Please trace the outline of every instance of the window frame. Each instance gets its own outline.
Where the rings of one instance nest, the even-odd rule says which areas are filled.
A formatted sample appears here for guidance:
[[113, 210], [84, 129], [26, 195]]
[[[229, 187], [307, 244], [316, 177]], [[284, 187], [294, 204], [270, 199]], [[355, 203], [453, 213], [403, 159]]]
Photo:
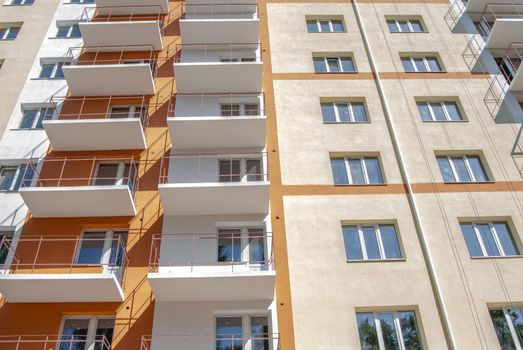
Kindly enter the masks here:
[[[344, 227], [356, 227], [358, 232], [358, 237], [360, 244], [362, 256], [362, 259], [350, 259], [347, 254], [347, 250], [345, 247], [346, 253], [346, 261], [351, 263], [354, 262], [373, 262], [396, 261], [404, 261], [406, 260], [405, 256], [399, 236], [398, 232], [397, 225], [393, 223], [369, 224], [358, 224], [342, 224], [342, 232]], [[394, 231], [398, 248], [400, 254], [400, 258], [387, 258], [386, 255], [382, 236], [380, 226], [390, 226], [394, 227]], [[366, 243], [362, 228], [364, 227], [373, 227], [376, 240], [378, 244], [378, 248], [380, 256], [378, 259], [372, 259], [368, 257], [368, 255]], [[346, 246], [344, 240], [344, 246]]]
[[[45, 62], [40, 62], [40, 72], [37, 78], [35, 79], [46, 80], [64, 80], [65, 78], [63, 75], [63, 66], [68, 65], [69, 62], [65, 61], [43, 61]], [[51, 73], [49, 77], [43, 76], [42, 75], [44, 67], [45, 66], [50, 66], [48, 65], [53, 65], [53, 67]], [[62, 69], [62, 76], [58, 76], [58, 78], [56, 75], [60, 68], [61, 71]]]
[[[216, 240], [216, 262], [220, 264], [218, 253], [220, 235], [229, 234], [238, 234], [240, 243], [240, 255], [239, 260], [233, 260], [230, 262], [234, 263], [243, 264], [247, 266], [260, 267], [269, 265], [269, 257], [267, 254], [269, 244], [265, 225], [220, 225], [216, 227], [217, 242]], [[261, 230], [260, 234], [259, 234], [263, 244], [264, 254], [264, 261], [250, 261], [250, 238], [251, 230]], [[232, 238], [233, 241], [236, 238]]]
[[[33, 170], [33, 174], [31, 179], [25, 179], [22, 177], [26, 174], [27, 166], [34, 166], [30, 164], [23, 163], [16, 165], [8, 165], [0, 166], [0, 179], [5, 168], [16, 168], [15, 174], [11, 183], [8, 189], [3, 189], [5, 190], [0, 189], [0, 193], [18, 192], [19, 188], [23, 187], [22, 184], [23, 181], [33, 181], [36, 174]], [[25, 166], [26, 168], [23, 170], [21, 169]]]
[[[418, 106], [418, 112], [419, 110], [419, 105], [423, 104], [427, 106], [430, 115], [432, 119], [430, 120], [424, 120], [421, 117], [422, 123], [423, 122], [462, 122], [467, 121], [463, 114], [458, 102], [456, 101], [444, 101], [446, 100], [438, 101], [428, 101], [422, 100], [424, 101], [416, 101], [416, 105]], [[451, 103], [456, 104], [456, 108], [461, 118], [460, 120], [454, 120], [450, 118], [450, 114], [447, 109], [447, 105]], [[440, 120], [436, 119], [436, 115], [433, 109], [432, 104], [440, 104], [442, 108], [445, 118], [445, 120]], [[420, 112], [420, 118], [421, 114]]]
[[[391, 32], [389, 27], [389, 32], [394, 34], [397, 33], [402, 33], [400, 34], [409, 33], [425, 33], [429, 32], [424, 28], [426, 27], [422, 20], [421, 19], [407, 18], [409, 19], [388, 18], [387, 20], [386, 18], [387, 27], [389, 26], [389, 22], [394, 22], [398, 31], [393, 32], [392, 30]], [[413, 30], [412, 21], [416, 21], [420, 23], [419, 24], [422, 30], [421, 31], [417, 31]], [[399, 22], [403, 21], [407, 22], [407, 26], [409, 27], [409, 31], [402, 31], [402, 29], [399, 23]]]
[[[446, 72], [440, 58], [436, 55], [432, 56], [415, 54], [416, 55], [401, 55], [400, 57], [405, 73], [442, 73]], [[435, 59], [438, 65], [440, 70], [436, 71], [431, 70], [430, 66], [428, 62], [427, 58], [431, 58]], [[407, 71], [403, 64], [403, 59], [409, 59], [414, 71]], [[426, 70], [422, 71], [419, 71], [414, 59], [421, 59], [423, 60], [423, 64]]]
[[[436, 155], [440, 171], [444, 184], [467, 183], [486, 183], [493, 182], [490, 175], [485, 166], [481, 155], [471, 154], [459, 154], [455, 155], [449, 154]], [[477, 157], [480, 163], [482, 169], [486, 178], [486, 181], [477, 181], [469, 161], [469, 157]], [[464, 162], [467, 172], [471, 180], [469, 181], [465, 181], [461, 179], [454, 163], [454, 158], [462, 158]], [[440, 158], [446, 158], [449, 164], [453, 176], [455, 181], [449, 181], [445, 180], [443, 174], [439, 161]]]
[[[523, 313], [523, 308], [518, 306], [514, 306], [512, 307], [508, 307], [490, 308], [488, 309], [491, 320], [493, 322], [494, 330], [497, 336], [497, 330], [494, 325], [494, 321], [491, 313], [493, 311], [502, 311], [510, 333], [513, 342], [517, 350], [523, 349], [523, 340], [521, 340], [516, 330], [510, 314], [509, 313], [509, 309], [520, 309]], [[501, 344], [498, 337], [496, 337], [499, 343], [501, 347], [503, 344]]]
[[[248, 155], [236, 157], [218, 156], [216, 164], [217, 164], [217, 181], [221, 183], [238, 183], [261, 182], [266, 181], [267, 175], [265, 172], [265, 167], [264, 160], [262, 155], [258, 156], [254, 154], [252, 156]], [[227, 161], [231, 162], [237, 160], [240, 162], [240, 174], [221, 174], [221, 170], [220, 163], [223, 161]], [[251, 160], [259, 161], [261, 173], [259, 174], [249, 174], [247, 171], [247, 162]], [[249, 175], [254, 176], [258, 176], [260, 180], [248, 180]], [[241, 180], [237, 181], [233, 181], [232, 182], [232, 177], [239, 176]], [[231, 180], [231, 181], [225, 181], [221, 181], [222, 178], [227, 178], [228, 176]]]
[[[471, 259], [478, 259], [501, 258], [514, 258], [522, 256], [519, 246], [512, 232], [511, 225], [506, 221], [464, 221], [459, 223], [461, 232]], [[468, 247], [461, 225], [472, 225], [474, 232], [474, 236], [478, 245], [480, 248], [482, 256], [472, 256]], [[504, 224], [506, 227], [512, 243], [517, 254], [513, 255], [508, 255], [506, 254], [494, 224]], [[493, 239], [497, 249], [500, 255], [489, 255], [487, 249], [486, 249], [484, 240], [478, 227], [478, 225], [488, 225], [490, 233]]]
[[[98, 320], [104, 320], [111, 319], [114, 321], [113, 330], [113, 338], [114, 338], [114, 327], [116, 324], [116, 317], [108, 315], [71, 315], [72, 316], [66, 315], [62, 317], [56, 349], [61, 349], [62, 341], [66, 340], [68, 339], [62, 339], [64, 335], [63, 333], [65, 325], [66, 320], [74, 319], [83, 320], [89, 320], [88, 332], [86, 338], [85, 345], [85, 349], [89, 349], [93, 348], [96, 343], [96, 332], [98, 328]], [[112, 344], [113, 339], [107, 339]]]
[[17, 0], [11, 0], [5, 5], [10, 6], [30, 6], [34, 4], [34, 0], [21, 0], [19, 4], [16, 4], [15, 1]]
[[[21, 130], [42, 130], [44, 129], [42, 123], [47, 120], [51, 120], [54, 116], [56, 112], [55, 108], [51, 106], [31, 107], [26, 107], [22, 106], [22, 117], [20, 121], [18, 129]], [[26, 113], [32, 111], [37, 111], [34, 118], [33, 122], [29, 128], [22, 127]], [[53, 111], [52, 117], [46, 120], [47, 112], [51, 110]], [[38, 125], [42, 125], [42, 128], [37, 127]]]
[[[343, 19], [331, 18], [325, 19], [311, 18], [307, 18], [306, 21], [307, 29], [308, 33], [343, 33], [347, 32], [345, 23], [344, 23]], [[334, 30], [333, 21], [339, 21], [344, 29], [341, 31], [336, 31]], [[309, 22], [317, 22], [315, 23], [316, 25], [317, 31], [310, 31], [309, 28]], [[321, 22], [328, 22], [329, 30], [330, 31], [323, 31], [322, 29]]]
[[[213, 332], [215, 340], [215, 344], [218, 339], [217, 328], [219, 318], [242, 318], [242, 348], [245, 348], [248, 341], [246, 340], [251, 340], [252, 330], [251, 319], [257, 317], [262, 317], [267, 318], [268, 332], [268, 336], [269, 350], [275, 350], [272, 343], [271, 339], [273, 335], [272, 330], [272, 316], [270, 311], [261, 311], [257, 312], [254, 310], [250, 311], [244, 312], [239, 311], [229, 312], [219, 312], [213, 313], [214, 322], [214, 327]], [[216, 345], [212, 348], [215, 349]]]
[[[132, 180], [131, 175], [134, 164], [130, 161], [101, 161], [96, 164], [96, 169], [93, 178], [93, 184], [90, 186], [125, 186], [125, 185], [130, 187], [132, 182], [134, 181], [137, 175], [135, 172], [134, 177]], [[100, 165], [118, 165], [117, 172], [115, 178], [115, 183], [107, 185], [96, 185], [96, 181], [98, 178], [99, 169]], [[124, 176], [125, 172], [125, 168], [128, 164], [130, 166], [129, 173], [128, 177]], [[125, 182], [127, 179], [128, 183], [126, 185]], [[110, 179], [105, 178], [106, 181]], [[102, 181], [104, 178], [101, 178]]]
[[[325, 71], [316, 71], [315, 69], [315, 73], [320, 74], [324, 74], [331, 73], [336, 74], [336, 73], [340, 74], [345, 73], [357, 73], [357, 67], [355, 63], [354, 57], [352, 55], [348, 55], [338, 56], [326, 55], [328, 56], [313, 56], [313, 64], [315, 59], [323, 59], [323, 63], [325, 68]], [[350, 59], [351, 63], [354, 68], [354, 70], [350, 71], [344, 71], [343, 68], [342, 62], [342, 58]], [[332, 59], [337, 59], [337, 64], [339, 68], [339, 71], [330, 71], [330, 66], [329, 68], [328, 60], [334, 60]]]
[[[345, 170], [348, 182], [347, 184], [338, 184], [334, 183], [335, 186], [366, 186], [385, 185], [386, 181], [385, 176], [383, 171], [383, 167], [379, 156], [331, 156], [329, 160], [336, 159], [344, 159]], [[376, 159], [378, 163], [381, 177], [382, 181], [381, 183], [370, 183], [367, 168], [365, 161], [366, 158], [372, 159]], [[364, 179], [364, 183], [354, 183], [350, 169], [349, 161], [359, 159], [363, 177]]]
[[[111, 265], [111, 257], [113, 250], [112, 243], [116, 236], [120, 237], [123, 235], [128, 235], [129, 229], [124, 229], [113, 228], [109, 229], [85, 229], [81, 231], [78, 244], [75, 252], [74, 263], [80, 265], [85, 265], [78, 262], [82, 248], [82, 243], [85, 235], [94, 234], [105, 234], [103, 247], [102, 248], [102, 255], [99, 263], [97, 263], [103, 267], [103, 274], [117, 274], [121, 267], [115, 265]], [[127, 239], [124, 243], [126, 249], [127, 243]]]
[[[322, 109], [324, 105], [332, 105], [334, 112], [335, 117], [335, 121], [325, 121], [323, 114], [323, 109], [322, 112], [322, 119], [324, 124], [353, 124], [366, 123], [370, 123], [370, 120], [365, 102], [361, 101], [353, 101], [349, 100], [341, 102], [334, 101], [330, 102], [320, 100], [320, 108]], [[353, 104], [361, 104], [365, 113], [366, 121], [357, 121], [355, 118], [353, 108]], [[341, 121], [340, 116], [339, 109], [338, 105], [347, 105], [349, 113], [349, 121]]]
[[[82, 38], [81, 33], [82, 32], [80, 32], [80, 36], [71, 36], [74, 30], [74, 26], [78, 27], [78, 31], [80, 31], [79, 25], [79, 23], [60, 23], [62, 24], [57, 24], [57, 30], [55, 36], [52, 38], [57, 39], [77, 39]], [[64, 37], [60, 36], [58, 36], [59, 31], [60, 33], [61, 28], [67, 28], [67, 32], [65, 36]]]
[[[10, 25], [2, 28], [0, 28], [1, 29], [5, 30], [4, 34], [1, 36], [0, 37], [0, 41], [12, 41], [16, 39], [21, 29], [21, 26]], [[9, 38], [9, 36], [11, 32], [14, 29], [16, 29], [16, 32], [14, 38]]]

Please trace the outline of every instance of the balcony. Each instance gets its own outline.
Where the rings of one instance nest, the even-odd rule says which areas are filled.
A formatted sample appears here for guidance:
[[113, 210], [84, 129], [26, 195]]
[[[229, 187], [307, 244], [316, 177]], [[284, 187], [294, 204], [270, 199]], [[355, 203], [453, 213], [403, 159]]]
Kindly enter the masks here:
[[176, 94], [170, 117], [167, 120], [172, 143], [175, 149], [208, 148], [237, 148], [258, 147], [263, 148], [265, 141], [266, 120], [264, 108], [263, 94]]
[[511, 42], [517, 42], [521, 40], [521, 33], [523, 30], [523, 4], [504, 4], [488, 3], [484, 8], [480, 18], [480, 29], [484, 37], [487, 37], [486, 42], [486, 48], [491, 49], [504, 49], [509, 46]]
[[500, 61], [499, 67], [500, 73], [505, 80], [508, 85], [508, 89], [511, 91], [516, 91], [520, 92], [523, 91], [523, 74], [520, 69], [521, 63], [523, 59], [523, 42], [516, 42], [510, 44], [503, 57]]
[[162, 5], [147, 5], [145, 6], [130, 6], [86, 7], [82, 14], [79, 25], [83, 40], [85, 46], [124, 46], [128, 51], [138, 50], [142, 44], [152, 48], [157, 51], [162, 50], [163, 46], [162, 41], [162, 21], [164, 16]]
[[148, 278], [156, 300], [161, 301], [226, 301], [249, 300], [272, 300], [274, 295], [275, 272], [273, 268], [272, 248], [272, 236], [265, 234], [262, 230], [255, 229], [243, 234], [239, 231], [234, 230], [222, 232], [215, 234], [202, 234], [184, 235], [180, 234], [164, 235], [154, 235], [152, 244]]
[[226, 43], [246, 43], [257, 42], [259, 38], [259, 21], [257, 8], [257, 4], [193, 4], [185, 6], [185, 15], [180, 21], [180, 26], [181, 36], [184, 44]]
[[269, 207], [269, 183], [267, 170], [267, 153], [253, 152], [251, 153], [219, 154], [195, 154], [167, 156], [162, 159], [159, 190], [165, 215], [199, 215], [268, 213]]
[[51, 101], [56, 112], [55, 119], [43, 121], [43, 125], [53, 149], [57, 151], [117, 150], [125, 150], [144, 149], [146, 145], [144, 132], [148, 122], [148, 100], [145, 96], [135, 97], [62, 97], [53, 96]]
[[7, 252], [7, 261], [12, 262], [5, 267], [4, 273], [0, 275], [0, 293], [11, 303], [68, 302], [119, 302], [124, 300], [123, 286], [128, 259], [124, 241], [121, 237], [114, 235], [110, 238], [83, 236], [66, 237], [62, 236], [26, 236], [22, 235], [16, 242], [5, 239], [1, 241], [0, 249]]
[[279, 334], [260, 333], [249, 337], [245, 337], [240, 334], [212, 335], [155, 335], [143, 336], [140, 350], [162, 350], [166, 349], [173, 350], [190, 350], [213, 349], [237, 349], [276, 350], [280, 349]]
[[111, 350], [111, 342], [105, 336], [101, 335], [96, 336], [94, 339], [75, 334], [74, 336], [48, 335], [0, 335], [0, 348], [3, 350], [39, 350], [43, 349], [72, 350], [88, 349]]
[[100, 8], [119, 7], [122, 15], [129, 15], [134, 12], [136, 15], [136, 10], [133, 10], [133, 8], [142, 7], [141, 13], [146, 14], [154, 14], [158, 13], [157, 6], [161, 9], [160, 13], [165, 14], [169, 12], [168, 0], [146, 0], [148, 1], [140, 0], [95, 0], [96, 6]]
[[81, 158], [52, 158], [48, 157], [36, 164], [29, 163], [25, 171], [19, 192], [33, 217], [39, 218], [66, 217], [96, 217], [119, 216], [136, 216], [136, 211], [134, 203], [134, 193], [137, 186], [137, 172], [138, 164], [134, 158], [105, 158], [101, 157]]
[[116, 96], [149, 95], [155, 94], [154, 78], [156, 74], [156, 55], [153, 49], [144, 45], [140, 45], [132, 50], [127, 46], [78, 47], [70, 48], [67, 54], [69, 65], [63, 65], [63, 72], [72, 96]]
[[175, 58], [174, 69], [178, 93], [231, 93], [262, 92], [262, 75], [261, 46], [257, 43], [249, 44], [190, 44], [178, 45], [177, 49], [181, 53]]

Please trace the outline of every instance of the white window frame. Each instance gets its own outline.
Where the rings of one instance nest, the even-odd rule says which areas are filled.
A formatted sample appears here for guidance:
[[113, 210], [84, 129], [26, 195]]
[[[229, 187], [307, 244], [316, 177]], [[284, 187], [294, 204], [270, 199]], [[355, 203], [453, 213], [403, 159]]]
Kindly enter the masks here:
[[7, 2], [7, 5], [14, 6], [19, 6], [32, 5], [34, 2], [35, 1], [31, 2], [28, 0], [22, 0], [20, 4], [14, 4], [15, 0], [11, 0]]
[[[432, 121], [437, 122], [442, 122], [439, 120], [437, 120], [435, 114], [431, 105], [437, 103], [441, 105], [445, 116], [446, 121], [455, 122], [462, 121], [464, 120], [463, 115], [462, 115], [456, 102], [450, 101], [438, 101], [434, 102], [426, 101], [418, 102], [418, 103], [422, 103], [427, 105], [431, 118]], [[458, 120], [452, 120], [450, 116], [450, 114], [447, 109], [447, 104], [449, 103], [455, 103], [458, 108], [458, 111], [462, 119]]]
[[[345, 226], [356, 226], [358, 231], [358, 236], [362, 252], [362, 259], [366, 261], [393, 260], [403, 260], [403, 254], [400, 247], [400, 251], [401, 257], [399, 258], [390, 258], [386, 257], [386, 256], [380, 229], [380, 224], [376, 224], [372, 225], [371, 224], [367, 225], [358, 224], [354, 225], [342, 225]], [[379, 259], [370, 259], [368, 256], [366, 244], [363, 232], [363, 227], [370, 227], [374, 227], [374, 232], [378, 245], [380, 257]], [[390, 225], [394, 227], [397, 241], [399, 246], [399, 239], [397, 235], [397, 230], [395, 225], [391, 224], [385, 224]], [[356, 259], [347, 259], [350, 261], [360, 261], [362, 260]]]
[[[105, 319], [114, 319], [116, 324], [116, 318], [113, 316], [97, 316], [88, 315], [84, 316], [66, 316], [62, 317], [60, 328], [59, 338], [58, 343], [56, 348], [59, 349], [60, 347], [61, 339], [63, 335], [64, 328], [66, 320], [74, 319], [89, 320], [88, 332], [86, 338], [85, 346], [85, 350], [93, 350], [95, 346], [96, 332], [98, 324], [98, 320]], [[112, 341], [112, 339], [108, 339], [108, 341]]]
[[[21, 125], [26, 112], [33, 111], [37, 111], [35, 118], [30, 128], [21, 128], [21, 127], [18, 129], [29, 130], [43, 130], [41, 129], [36, 129], [37, 124], [38, 124], [41, 119], [42, 118], [46, 116], [42, 114], [49, 109], [54, 109], [53, 113], [53, 117], [56, 112], [56, 108], [55, 110], [54, 107], [50, 106], [43, 106], [41, 107], [33, 107], [35, 108], [27, 107], [28, 108], [22, 107], [22, 118], [20, 121], [20, 127]], [[44, 121], [44, 119], [41, 120]]]
[[[321, 102], [321, 104], [330, 104], [333, 106], [335, 115], [336, 123], [363, 123], [368, 122], [368, 118], [367, 111], [363, 102], [351, 101], [347, 101], [345, 102]], [[352, 105], [354, 103], [360, 103], [364, 106], [365, 112], [367, 119], [366, 121], [356, 121], [355, 119], [353, 110]], [[349, 114], [349, 121], [341, 121], [340, 118], [339, 114], [339, 109], [338, 105], [346, 105], [348, 106]]]
[[123, 185], [124, 177], [125, 165], [130, 164], [132, 168], [132, 162], [120, 161], [103, 161], [96, 164], [96, 169], [94, 177], [95, 182], [98, 177], [99, 167], [101, 165], [113, 164], [117, 164], [118, 166], [117, 173], [115, 179], [116, 181], [114, 185], [115, 186]]
[[19, 26], [8, 26], [0, 29], [5, 29], [5, 32], [3, 36], [0, 36], [0, 40], [2, 41], [13, 40], [16, 38], [11, 39], [9, 38], [8, 37], [13, 28], [17, 28], [19, 30], [22, 28]]
[[[425, 30], [421, 20], [415, 19], [388, 19], [387, 22], [392, 21], [394, 21], [397, 29], [398, 29], [398, 32], [396, 33], [421, 33], [425, 32]], [[413, 29], [411, 21], [418, 21], [422, 29], [422, 31], [418, 32]], [[409, 31], [407, 32], [402, 31], [402, 29], [399, 23], [399, 22], [403, 21], [407, 22], [408, 28], [409, 26]]]
[[[498, 257], [496, 256], [490, 255], [489, 256], [481, 235], [478, 225], [488, 224], [491, 233], [497, 248], [501, 256], [503, 257], [507, 256], [505, 252], [502, 245], [497, 232], [494, 225], [494, 222], [470, 222], [465, 224], [471, 224], [474, 230], [475, 236], [482, 252], [482, 257]], [[514, 238], [511, 231], [509, 231], [513, 244], [515, 245]], [[508, 223], [504, 222], [507, 226], [508, 228]], [[507, 255], [512, 256], [514, 255]]]
[[[53, 61], [49, 62], [41, 62], [40, 64], [41, 70], [40, 68], [39, 78], [37, 79], [57, 79], [56, 76], [56, 74], [58, 70], [59, 65], [62, 64], [62, 69], [66, 64], [68, 62], [64, 61], [57, 61], [51, 62]], [[40, 77], [42, 70], [44, 65], [53, 65], [53, 68], [51, 73], [49, 77]]]
[[[262, 156], [258, 157], [254, 155], [251, 157], [236, 157], [218, 156], [217, 167], [217, 176], [219, 181], [222, 176], [220, 172], [220, 161], [229, 161], [240, 160], [240, 181], [236, 182], [258, 182], [256, 181], [248, 181], [247, 178], [250, 175], [256, 175], [261, 177], [261, 181], [266, 181], [265, 164], [264, 160]], [[247, 160], [256, 160], [260, 162], [260, 166], [261, 174], [247, 174]], [[237, 176], [234, 174], [228, 174], [231, 176]]]
[[[358, 183], [354, 183], [351, 172], [349, 162], [349, 160], [352, 160], [359, 159], [362, 169], [364, 179], [364, 183], [362, 184], [366, 185], [370, 184], [370, 180], [369, 179], [367, 170], [366, 165], [364, 160], [367, 158], [374, 158], [378, 160], [378, 164], [380, 162], [378, 157], [371, 157], [363, 156], [361, 157], [343, 157], [347, 174], [347, 178], [349, 183], [349, 185], [361, 185]], [[381, 171], [381, 163], [380, 165], [380, 173]], [[381, 175], [382, 179], [383, 177], [383, 172]]]
[[[57, 25], [57, 31], [55, 37], [55, 38], [62, 39], [68, 39], [72, 38], [71, 35], [73, 31], [73, 27], [76, 25], [77, 26], [79, 26], [79, 23], [75, 23], [63, 24], [63, 23]], [[59, 31], [61, 27], [68, 27], [68, 29], [67, 33], [65, 37], [59, 37], [57, 36]], [[73, 37], [78, 39], [81, 37]]]
[[[236, 230], [240, 230], [240, 239], [241, 251], [240, 262], [244, 263], [248, 266], [252, 266], [254, 267], [263, 265], [268, 263], [269, 259], [267, 255], [268, 249], [267, 235], [265, 226], [259, 225], [247, 226], [239, 225], [241, 226], [228, 225], [224, 226], [216, 226], [217, 238], [220, 239], [220, 234], [224, 234], [229, 232], [219, 232], [224, 231], [231, 230], [231, 233]], [[251, 263], [249, 258], [250, 254], [249, 234], [251, 229], [261, 230], [260, 235], [263, 242], [264, 249], [265, 255], [265, 262], [255, 262]], [[217, 239], [215, 248], [216, 256], [216, 261], [218, 261], [218, 241]]]
[[[502, 310], [511, 334], [513, 340], [516, 347], [516, 350], [523, 350], [523, 345], [519, 339], [518, 335], [516, 331], [511, 317], [509, 313], [508, 308], [502, 306], [501, 310]], [[512, 307], [515, 308], [521, 309], [521, 307]]]
[[80, 238], [80, 243], [77, 248], [75, 254], [75, 264], [78, 264], [78, 260], [79, 258], [83, 240], [86, 234], [96, 233], [105, 234], [102, 257], [99, 264], [103, 267], [103, 274], [114, 274], [118, 272], [119, 268], [116, 266], [109, 266], [110, 259], [111, 253], [111, 248], [112, 242], [115, 236], [115, 232], [118, 234], [124, 232], [128, 233], [128, 229], [116, 229], [114, 228], [105, 230], [103, 229], [85, 229], [81, 231]]
[[[144, 106], [140, 104], [129, 104], [127, 105], [114, 105], [110, 106], [109, 114], [109, 118], [107, 119], [111, 119], [111, 115], [113, 114], [113, 109], [118, 108], [129, 108], [129, 110], [127, 114], [127, 118], [130, 119], [140, 119], [138, 118], [133, 117], [136, 113], [137, 112], [137, 108], [139, 108], [143, 111], [145, 111], [145, 106]], [[143, 116], [139, 112], [140, 117]], [[124, 119], [126, 118], [121, 118]]]
[[416, 319], [416, 323], [418, 334], [419, 342], [422, 344], [421, 332], [419, 319], [418, 314], [415, 310], [396, 310], [392, 311], [388, 310], [382, 310], [378, 311], [357, 311], [357, 313], [369, 313], [373, 314], [375, 325], [377, 337], [378, 337], [379, 349], [382, 350], [386, 349], [383, 336], [381, 325], [381, 321], [378, 316], [379, 313], [392, 313], [393, 317], [398, 344], [401, 350], [407, 350], [405, 346], [400, 321], [398, 317], [398, 312], [414, 312]]
[[[430, 72], [439, 73], [444, 72], [443, 68], [439, 59], [437, 56], [421, 56], [415, 55], [413, 56], [402, 56], [402, 59], [406, 59], [405, 58], [409, 59], [415, 72], [425, 73]], [[427, 58], [433, 58], [437, 61], [438, 65], [441, 69], [437, 71], [432, 71], [428, 63]], [[419, 71], [414, 60], [414, 59], [418, 59], [421, 58], [425, 67], [426, 71]]]
[[[16, 191], [15, 188], [14, 188], [19, 178], [19, 177], [25, 175], [21, 173], [21, 171], [22, 165], [26, 165], [24, 164], [20, 164], [16, 165], [8, 165], [0, 166], [0, 177], [3, 172], [5, 168], [17, 168], [14, 176], [12, 184], [11, 184], [9, 189], [5, 190], [0, 190], [0, 194], [2, 192], [11, 192]], [[35, 176], [30, 180], [33, 181]], [[27, 164], [27, 166], [31, 166], [33, 165]], [[35, 174], [36, 176], [36, 172], [35, 170]]]
[[215, 340], [217, 337], [216, 331], [217, 327], [217, 319], [220, 318], [232, 318], [230, 317], [242, 318], [242, 328], [243, 348], [245, 350], [252, 350], [251, 337], [251, 318], [258, 317], [266, 317], [268, 326], [269, 346], [269, 350], [275, 350], [273, 346], [272, 335], [272, 323], [271, 316], [270, 312], [264, 312], [235, 313], [223, 312], [214, 312], [214, 334]]
[[257, 107], [258, 114], [256, 115], [261, 115], [260, 105], [259, 101], [253, 102], [224, 102], [220, 101], [219, 103], [220, 109], [220, 116], [225, 117], [235, 117], [234, 115], [228, 116], [222, 116], [223, 106], [231, 106], [231, 111], [233, 111], [232, 106], [238, 105], [239, 107], [238, 112], [240, 117], [245, 116], [247, 116], [245, 110], [246, 112], [246, 105], [256, 105]]
[[[471, 179], [470, 183], [471, 182], [484, 182], [482, 181], [477, 181], [468, 160], [468, 155], [447, 155], [444, 157], [446, 157], [448, 161], [455, 180], [455, 182], [461, 183], [470, 182], [464, 180], [459, 177], [459, 174], [453, 162], [453, 158], [457, 158], [458, 157], [463, 159], [464, 161], [465, 167]], [[488, 179], [488, 176], [481, 160], [481, 156], [477, 156], [479, 158], [482, 167], [485, 172], [485, 174]], [[477, 155], [470, 155], [475, 157]]]
[[[343, 27], [343, 32], [345, 32], [345, 25], [342, 19], [307, 19], [307, 22], [311, 21], [315, 21], [316, 22], [317, 32], [309, 32], [312, 33], [341, 33], [339, 32], [335, 32], [333, 26], [332, 21], [339, 21], [342, 23]], [[328, 22], [329, 30], [325, 32], [323, 30], [322, 32], [321, 22]]]
[[326, 72], [327, 72], [331, 73], [330, 69], [328, 62], [328, 60], [335, 59], [337, 60], [338, 68], [339, 66], [339, 71], [333, 71], [332, 73], [347, 72], [351, 73], [356, 71], [357, 70], [351, 71], [344, 71], [343, 68], [341, 60], [342, 57], [345, 57], [350, 59], [354, 66], [354, 61], [352, 57], [350, 56], [322, 56], [324, 57], [319, 57], [324, 59], [324, 63], [326, 68]]

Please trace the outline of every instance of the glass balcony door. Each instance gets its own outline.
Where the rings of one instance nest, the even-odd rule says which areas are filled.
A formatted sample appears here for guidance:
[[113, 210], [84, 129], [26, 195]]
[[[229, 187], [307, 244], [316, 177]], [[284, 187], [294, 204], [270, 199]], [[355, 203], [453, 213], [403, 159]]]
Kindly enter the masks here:
[[108, 350], [112, 340], [114, 327], [114, 318], [110, 318], [106, 317], [102, 318], [94, 317], [68, 317], [63, 319], [62, 324], [62, 329], [59, 343], [58, 350]]
[[125, 247], [127, 240], [127, 230], [109, 230], [105, 231], [83, 231], [76, 255], [76, 263], [80, 265], [101, 265], [104, 269], [104, 273], [111, 274], [120, 274], [125, 253]]
[[238, 263], [239, 266], [243, 262], [251, 269], [263, 269], [266, 265], [266, 249], [267, 243], [265, 234], [263, 228], [253, 228], [244, 227], [240, 228], [219, 228], [218, 233], [217, 262]]
[[222, 316], [216, 317], [216, 345], [215, 350], [271, 350], [270, 334], [269, 327], [269, 317], [265, 316], [251, 315], [242, 315], [240, 316]]
[[219, 182], [241, 182], [262, 181], [263, 177], [262, 167], [262, 163], [261, 159], [248, 159], [245, 158], [241, 159], [223, 159], [219, 160]]

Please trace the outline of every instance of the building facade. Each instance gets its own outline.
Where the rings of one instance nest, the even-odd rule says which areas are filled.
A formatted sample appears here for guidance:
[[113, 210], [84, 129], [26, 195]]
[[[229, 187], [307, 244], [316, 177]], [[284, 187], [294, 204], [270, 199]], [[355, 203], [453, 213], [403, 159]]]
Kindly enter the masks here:
[[169, 1], [165, 0], [73, 0], [46, 7], [52, 17], [22, 89], [0, 142], [0, 294], [0, 349], [138, 349], [142, 350], [403, 349], [523, 349], [522, 215], [523, 163], [519, 140], [523, 98], [520, 71], [523, 2], [417, 0], [204, 0]]

